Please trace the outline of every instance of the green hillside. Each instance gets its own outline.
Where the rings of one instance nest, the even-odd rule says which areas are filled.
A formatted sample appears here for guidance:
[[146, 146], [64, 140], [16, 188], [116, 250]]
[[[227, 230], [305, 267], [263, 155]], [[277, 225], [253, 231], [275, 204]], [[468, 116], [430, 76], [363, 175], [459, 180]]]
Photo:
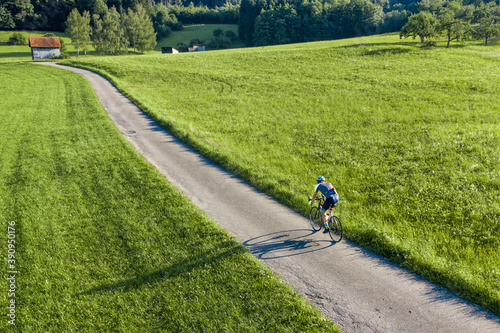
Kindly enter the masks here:
[[0, 234], [3, 262], [0, 302], [2, 309], [0, 332], [325, 332], [341, 332], [336, 327], [247, 251], [243, 246], [200, 211], [140, 155], [119, 132], [107, 114], [89, 83], [82, 77], [69, 71], [32, 64], [0, 63], [0, 81], [9, 83], [0, 85], [0, 116], [2, 120], [0, 135], [0, 216], [3, 230]]
[[397, 34], [336, 41], [213, 52], [166, 57], [159, 55], [73, 59], [65, 63], [90, 68], [104, 74], [166, 128], [214, 160], [301, 213], [307, 213], [306, 197], [311, 194], [316, 176], [322, 174], [336, 186], [341, 196], [338, 214], [343, 221], [348, 238], [495, 312], [500, 315], [500, 120], [500, 80], [500, 49], [498, 44], [488, 47], [480, 46], [480, 41], [445, 49], [440, 42], [436, 48], [424, 48], [412, 40], [400, 40]]

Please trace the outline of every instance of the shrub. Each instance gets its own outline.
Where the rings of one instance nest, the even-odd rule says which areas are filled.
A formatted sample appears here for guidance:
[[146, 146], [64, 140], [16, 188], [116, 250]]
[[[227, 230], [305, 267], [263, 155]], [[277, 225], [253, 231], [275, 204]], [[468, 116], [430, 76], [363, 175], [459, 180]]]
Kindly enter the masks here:
[[232, 42], [236, 41], [238, 38], [238, 36], [233, 31], [227, 30], [225, 32], [225, 37], [229, 38]]
[[195, 38], [190, 41], [190, 46], [197, 45], [203, 45], [206, 43], [201, 39]]
[[188, 48], [188, 47], [185, 43], [181, 42], [180, 42], [178, 43], [177, 43], [176, 47], [179, 52], [187, 52]]
[[223, 36], [224, 33], [222, 29], [217, 29], [213, 30], [213, 36], [215, 37], [219, 37]]
[[61, 59], [66, 59], [70, 58], [70, 57], [67, 51], [67, 48], [63, 39], [61, 38], [59, 38], [60, 43], [61, 45], [60, 52], [60, 56], [56, 58]]
[[212, 37], [208, 45], [209, 48], [212, 49], [222, 49], [230, 47], [231, 41], [229, 38], [222, 36], [219, 37]]
[[26, 45], [26, 39], [23, 35], [23, 34], [19, 32], [15, 32], [10, 36], [8, 41], [7, 44], [10, 45]]

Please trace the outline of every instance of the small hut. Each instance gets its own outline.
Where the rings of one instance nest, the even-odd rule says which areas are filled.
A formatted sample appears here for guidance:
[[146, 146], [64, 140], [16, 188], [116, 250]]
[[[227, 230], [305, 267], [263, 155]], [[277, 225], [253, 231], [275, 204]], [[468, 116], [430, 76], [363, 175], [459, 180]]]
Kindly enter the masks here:
[[192, 47], [188, 47], [188, 51], [191, 52], [196, 52], [205, 51], [205, 45], [197, 44], [193, 45]]
[[164, 54], [166, 53], [175, 54], [180, 52], [176, 49], [172, 47], [161, 47], [162, 53]]
[[60, 56], [60, 50], [61, 46], [60, 41], [58, 37], [39, 37], [29, 36], [29, 45], [31, 48], [32, 59], [35, 60], [52, 59], [52, 58]]

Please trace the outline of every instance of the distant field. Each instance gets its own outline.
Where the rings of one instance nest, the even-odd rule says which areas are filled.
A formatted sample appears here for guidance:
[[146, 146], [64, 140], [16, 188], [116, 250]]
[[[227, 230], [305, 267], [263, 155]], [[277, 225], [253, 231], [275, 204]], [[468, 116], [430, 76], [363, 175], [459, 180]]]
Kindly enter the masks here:
[[180, 55], [175, 57], [148, 56], [73, 59], [65, 63], [89, 68], [103, 73], [166, 128], [214, 160], [301, 213], [307, 213], [306, 197], [311, 194], [316, 176], [322, 174], [338, 188], [341, 198], [338, 213], [344, 223], [348, 238], [495, 312], [500, 315], [500, 105], [500, 49], [498, 44], [488, 47], [480, 46], [480, 42], [433, 48], [422, 48], [416, 40], [400, 40], [397, 34], [347, 40]]
[[[218, 29], [225, 31], [230, 30], [237, 34], [237, 25], [223, 24], [208, 24], [204, 25], [195, 25], [187, 26], [181, 31], [173, 31], [170, 36], [159, 41], [153, 51], [148, 53], [154, 53], [161, 52], [161, 47], [169, 46], [176, 47], [177, 43], [182, 42], [189, 46], [191, 40], [196, 38], [204, 40], [207, 45], [213, 35], [213, 30]], [[28, 45], [22, 46], [11, 46], [6, 44], [13, 31], [0, 31], [0, 62], [31, 61], [31, 51]], [[77, 52], [75, 46], [71, 45], [71, 40], [70, 36], [64, 33], [56, 32], [52, 32], [57, 36], [63, 38], [67, 46], [68, 52], [72, 57], [77, 57]], [[26, 43], [29, 36], [43, 36], [46, 32], [35, 32], [23, 31], [21, 32], [26, 38]], [[234, 48], [244, 47], [243, 41], [236, 41], [229, 47]], [[89, 45], [87, 55], [98, 55], [91, 44]], [[129, 48], [129, 55], [133, 54], [133, 49]], [[83, 51], [81, 48], [79, 56], [83, 56]]]
[[8, 285], [4, 275], [1, 284], [0, 303], [2, 307], [1, 332], [291, 332], [341, 332], [322, 316], [230, 236], [207, 217], [144, 160], [121, 135], [111, 121], [88, 82], [80, 76], [65, 70], [30, 64], [0, 63], [0, 81], [10, 83], [0, 85], [0, 116], [2, 123], [0, 134], [0, 215], [3, 230], [0, 234], [5, 269], [7, 265], [7, 222], [14, 221], [15, 258], [16, 280], [16, 326], [7, 325]]
[[[172, 47], [176, 47], [177, 43], [181, 42], [189, 46], [191, 40], [196, 38], [203, 40], [207, 44], [213, 36], [213, 31], [217, 29], [222, 29], [224, 32], [228, 30], [233, 31], [237, 36], [238, 32], [238, 28], [237, 25], [225, 24], [203, 24], [197, 25], [185, 26], [182, 31], [173, 31], [170, 36], [159, 41], [155, 49], [157, 51], [161, 51], [161, 47], [165, 47], [168, 46]], [[235, 48], [244, 47], [244, 43], [240, 41], [232, 43], [231, 48]]]
[[[13, 31], [0, 31], [0, 62], [32, 61], [31, 54], [31, 50], [28, 44], [28, 36], [42, 36], [48, 33], [52, 33], [58, 37], [63, 38], [70, 56], [75, 56], [76, 58], [77, 53], [76, 48], [71, 44], [71, 40], [70, 36], [64, 33], [56, 32], [34, 32], [24, 31], [20, 32], [26, 37], [26, 45], [22, 46], [14, 46], [6, 44]], [[97, 55], [92, 45], [89, 45], [88, 50], [88, 55]], [[84, 54], [82, 50], [80, 50], [80, 55]]]

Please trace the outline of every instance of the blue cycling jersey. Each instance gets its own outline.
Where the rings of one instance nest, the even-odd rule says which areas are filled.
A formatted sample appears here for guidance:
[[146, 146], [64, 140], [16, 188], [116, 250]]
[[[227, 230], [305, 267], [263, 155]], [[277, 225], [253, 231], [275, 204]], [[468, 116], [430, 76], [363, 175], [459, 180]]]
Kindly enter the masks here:
[[315, 188], [315, 192], [316, 192], [320, 191], [326, 198], [333, 197], [337, 194], [336, 190], [335, 189], [332, 185], [331, 183], [318, 183]]

